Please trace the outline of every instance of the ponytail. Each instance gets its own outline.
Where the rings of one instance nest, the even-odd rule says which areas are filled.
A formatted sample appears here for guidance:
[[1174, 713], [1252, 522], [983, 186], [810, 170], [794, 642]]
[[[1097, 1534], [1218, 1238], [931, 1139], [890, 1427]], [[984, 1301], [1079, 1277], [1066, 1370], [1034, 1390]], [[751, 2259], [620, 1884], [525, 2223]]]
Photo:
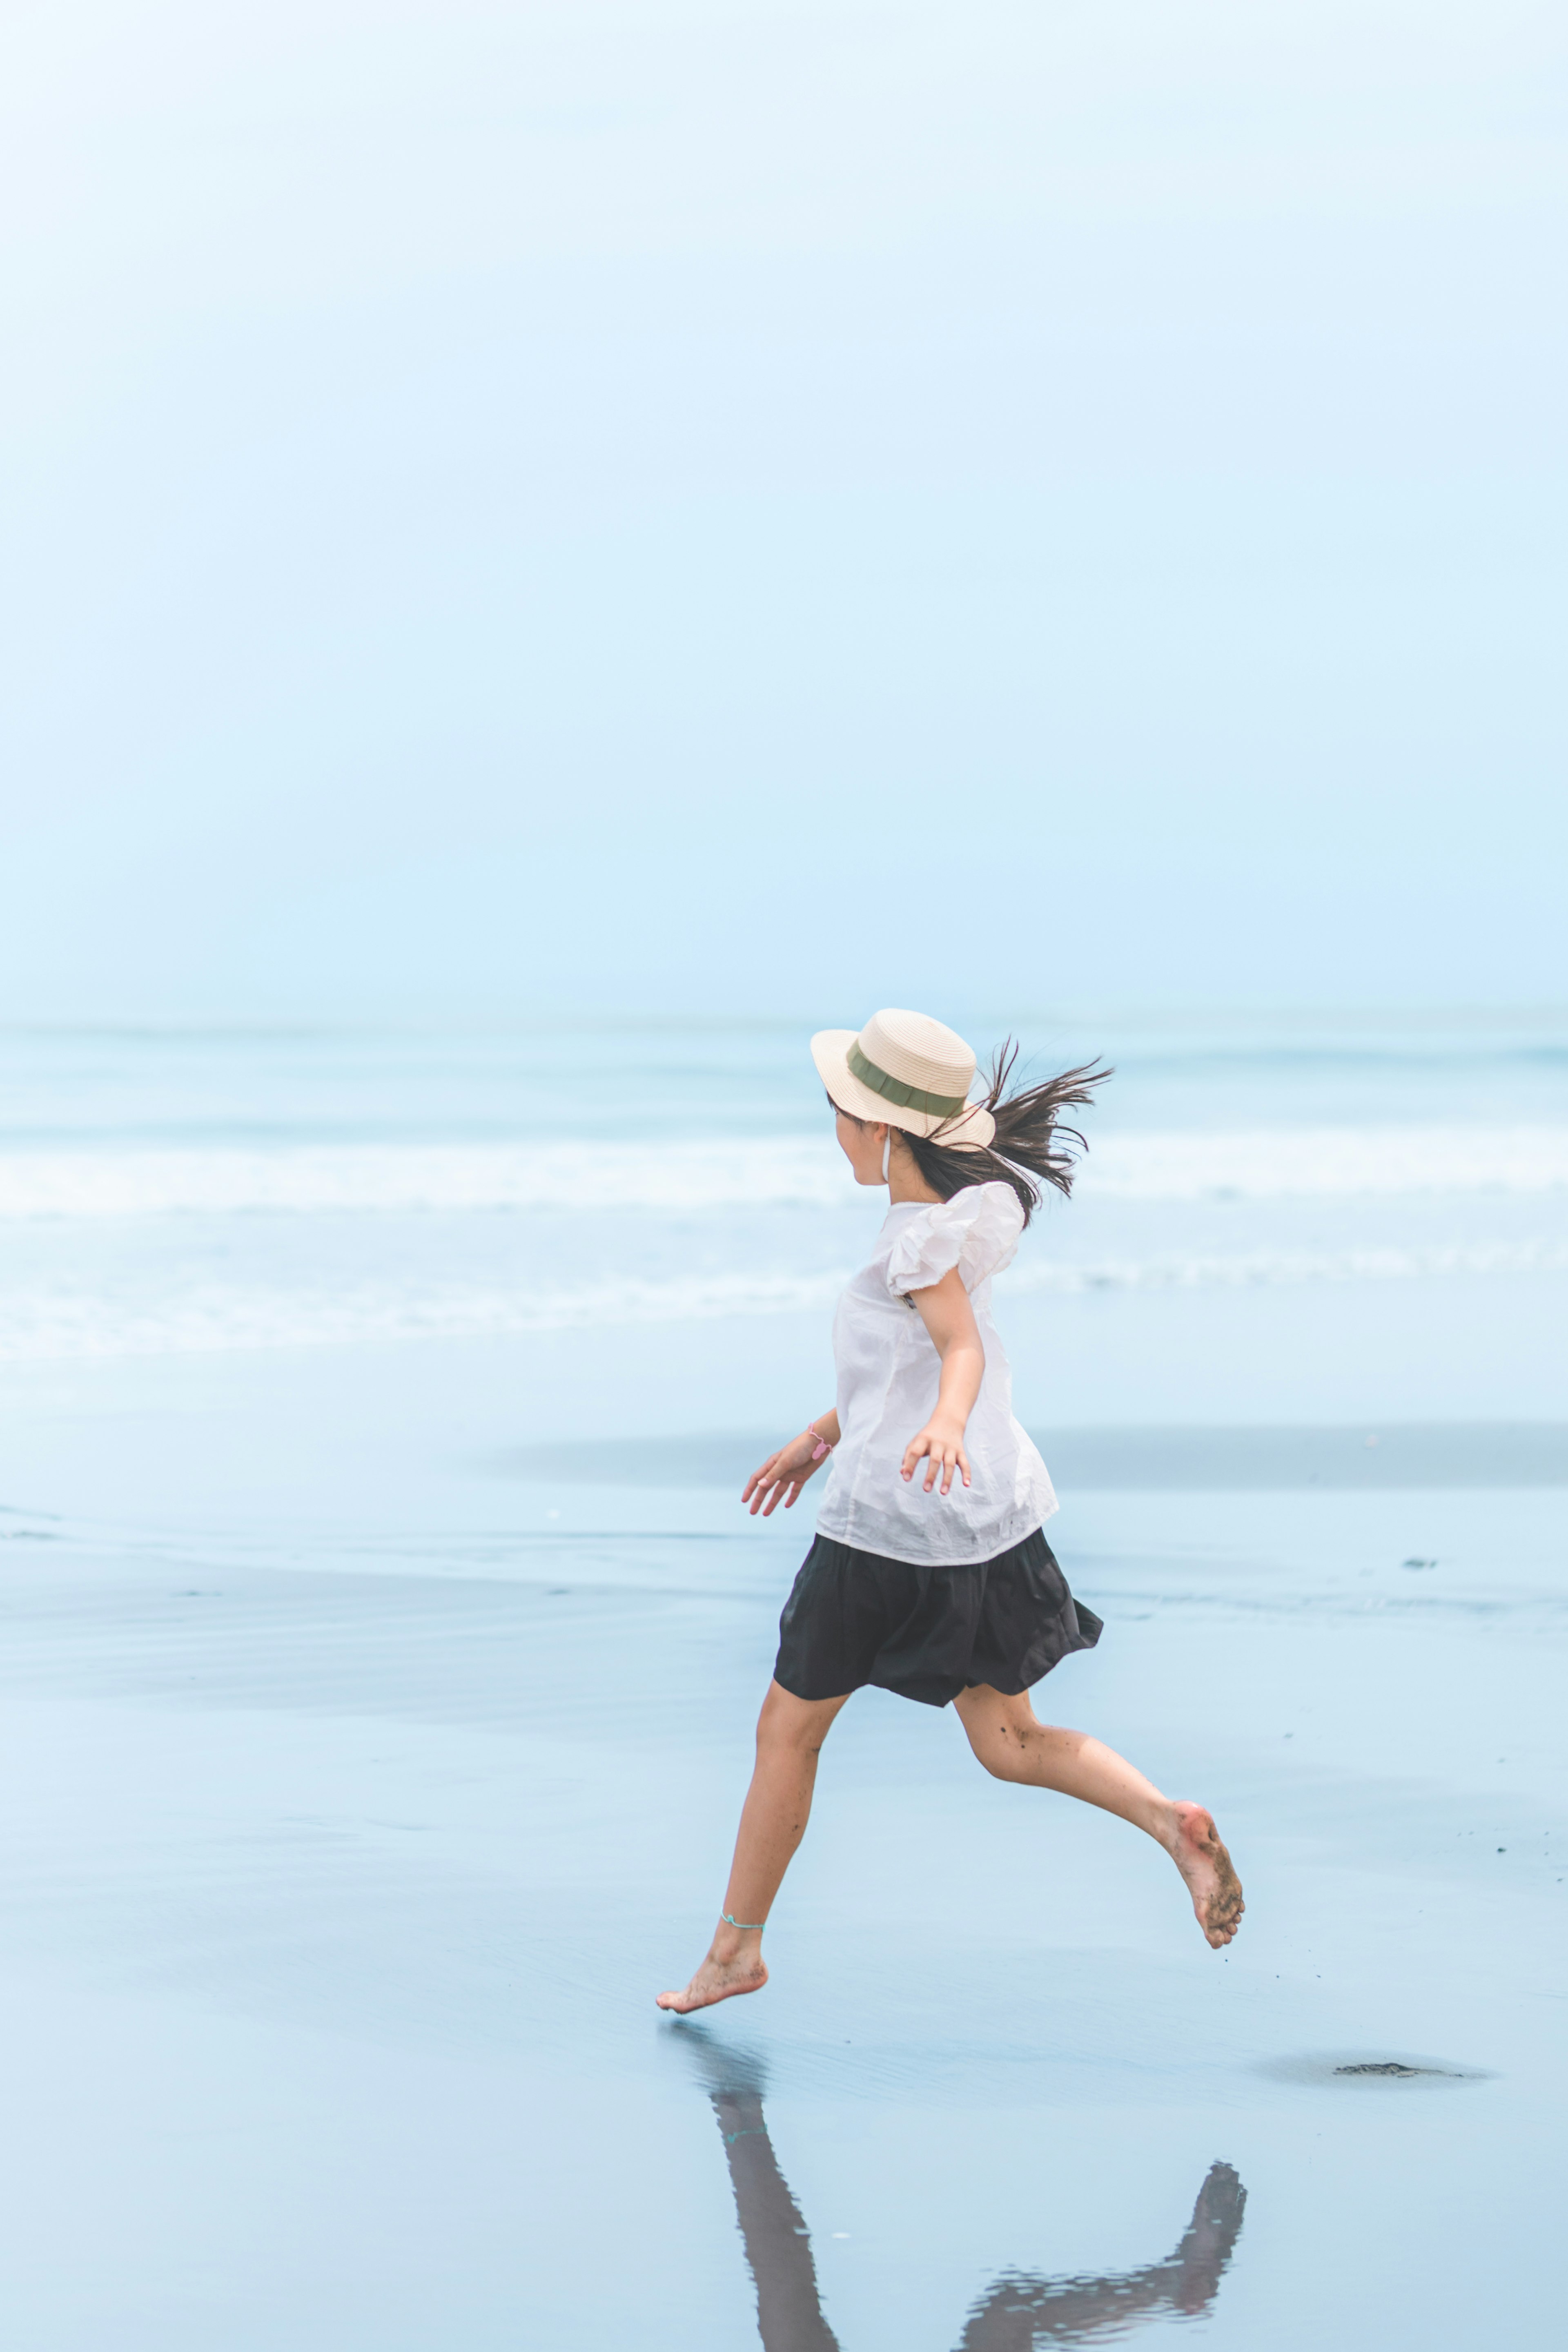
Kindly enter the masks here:
[[1113, 1070], [1095, 1064], [1082, 1066], [1004, 1099], [1004, 1090], [1018, 1058], [1018, 1045], [1008, 1039], [994, 1055], [984, 1108], [993, 1115], [996, 1131], [992, 1144], [983, 1149], [956, 1149], [941, 1141], [941, 1131], [926, 1139], [900, 1129], [898, 1140], [909, 1150], [925, 1182], [945, 1201], [968, 1187], [996, 1181], [1008, 1183], [1021, 1202], [1026, 1227], [1048, 1183], [1066, 1197], [1071, 1194], [1077, 1158], [1087, 1147], [1079, 1129], [1061, 1124], [1062, 1112], [1087, 1107]]

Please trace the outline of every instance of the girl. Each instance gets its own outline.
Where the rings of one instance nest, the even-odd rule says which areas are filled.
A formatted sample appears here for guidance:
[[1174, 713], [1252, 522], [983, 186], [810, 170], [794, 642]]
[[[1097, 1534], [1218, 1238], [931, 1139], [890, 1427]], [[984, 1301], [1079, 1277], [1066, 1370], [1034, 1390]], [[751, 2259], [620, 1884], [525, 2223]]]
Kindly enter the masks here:
[[1096, 1643], [1102, 1622], [1073, 1600], [1040, 1528], [1058, 1506], [1042, 1459], [1010, 1412], [1010, 1370], [990, 1316], [990, 1277], [1010, 1262], [1046, 1182], [1070, 1193], [1077, 1130], [1057, 1129], [1062, 1110], [1084, 1105], [1109, 1072], [1086, 1066], [1006, 1098], [1016, 1047], [997, 1055], [983, 1104], [968, 1102], [977, 1059], [956, 1034], [923, 1014], [883, 1010], [859, 1032], [821, 1032], [810, 1046], [857, 1183], [888, 1187], [892, 1203], [872, 1259], [843, 1293], [834, 1324], [838, 1403], [762, 1464], [743, 1490], [753, 1516], [792, 1506], [824, 1458], [833, 1457], [814, 1540], [783, 1611], [775, 1675], [758, 1724], [756, 1768], [742, 1813], [724, 1910], [707, 1955], [685, 1990], [660, 1993], [658, 2006], [684, 2015], [767, 1982], [759, 1943], [770, 1906], [808, 1822], [820, 1748], [852, 1692], [870, 1683], [936, 1707], [953, 1702], [977, 1758], [994, 1776], [1072, 1795], [1141, 1827], [1171, 1854], [1210, 1946], [1228, 1944], [1244, 1908], [1239, 1883], [1207, 1811], [1165, 1797], [1134, 1768], [1091, 1736], [1040, 1724], [1027, 1692], [1066, 1654]]

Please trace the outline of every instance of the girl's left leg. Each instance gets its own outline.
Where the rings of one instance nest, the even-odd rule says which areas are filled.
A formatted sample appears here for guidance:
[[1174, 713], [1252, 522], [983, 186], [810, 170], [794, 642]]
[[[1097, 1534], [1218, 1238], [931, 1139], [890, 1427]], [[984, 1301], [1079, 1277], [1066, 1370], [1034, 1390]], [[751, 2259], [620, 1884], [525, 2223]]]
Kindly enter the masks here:
[[768, 1976], [760, 1953], [762, 1926], [808, 1823], [821, 1746], [849, 1695], [814, 1702], [802, 1701], [773, 1682], [765, 1699], [757, 1731], [757, 1761], [741, 1817], [724, 1907], [729, 1918], [721, 1919], [706, 1958], [684, 1991], [665, 1991], [655, 1997], [660, 2007], [682, 2015], [732, 1996], [759, 1990]]
[[1233, 1938], [1244, 1906], [1239, 1881], [1209, 1813], [1196, 1803], [1168, 1800], [1131, 1764], [1092, 1736], [1040, 1723], [1027, 1693], [1008, 1696], [983, 1684], [962, 1693], [954, 1703], [977, 1759], [997, 1778], [1051, 1790], [1099, 1806], [1143, 1829], [1170, 1853], [1189, 1889], [1196, 1916], [1211, 1947], [1220, 1948]]

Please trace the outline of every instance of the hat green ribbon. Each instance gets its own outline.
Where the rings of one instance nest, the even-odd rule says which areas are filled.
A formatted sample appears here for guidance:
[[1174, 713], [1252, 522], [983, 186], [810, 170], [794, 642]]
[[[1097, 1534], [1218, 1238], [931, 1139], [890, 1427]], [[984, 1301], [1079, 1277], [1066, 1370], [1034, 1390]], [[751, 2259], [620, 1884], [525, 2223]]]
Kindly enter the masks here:
[[846, 1056], [849, 1070], [862, 1084], [897, 1107], [908, 1108], [930, 1116], [951, 1118], [967, 1109], [967, 1097], [937, 1095], [905, 1085], [877, 1067], [862, 1053], [857, 1041], [851, 1041]]

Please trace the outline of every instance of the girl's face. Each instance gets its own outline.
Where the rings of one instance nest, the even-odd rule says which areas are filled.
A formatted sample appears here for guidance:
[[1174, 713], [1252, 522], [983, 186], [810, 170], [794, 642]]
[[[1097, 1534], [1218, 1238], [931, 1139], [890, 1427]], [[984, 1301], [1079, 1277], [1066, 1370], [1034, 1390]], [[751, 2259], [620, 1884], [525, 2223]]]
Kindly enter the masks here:
[[883, 1182], [883, 1150], [888, 1130], [884, 1125], [877, 1123], [860, 1124], [841, 1109], [836, 1114], [838, 1141], [851, 1165], [857, 1183], [867, 1186], [878, 1186]]

